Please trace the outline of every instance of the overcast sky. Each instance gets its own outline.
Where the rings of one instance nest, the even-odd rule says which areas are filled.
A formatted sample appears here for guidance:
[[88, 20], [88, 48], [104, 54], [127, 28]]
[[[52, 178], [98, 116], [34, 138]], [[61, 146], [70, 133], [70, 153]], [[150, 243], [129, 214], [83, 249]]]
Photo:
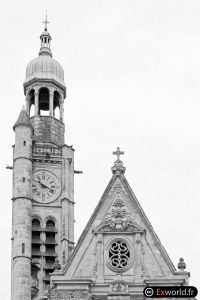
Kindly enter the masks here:
[[43, 30], [42, 22], [47, 8], [50, 23], [48, 29], [52, 37], [52, 45], [53, 57], [61, 63], [64, 69], [68, 95], [65, 103], [66, 143], [75, 147], [75, 169], [84, 171], [83, 175], [75, 175], [75, 234], [77, 240], [105, 189], [111, 177], [111, 169], [114, 159], [112, 153], [118, 145], [125, 153], [123, 159], [126, 170], [126, 177], [167, 252], [176, 266], [180, 257], [184, 258], [191, 275], [190, 284], [200, 288], [199, 280], [200, 276], [200, 232], [199, 228], [200, 202], [200, 46], [200, 1], [134, 0], [102, 0], [18, 1], [0, 0], [0, 36], [1, 116], [0, 120], [1, 140], [1, 159], [0, 163], [2, 192], [0, 218], [1, 238], [0, 299], [10, 299], [10, 254], [11, 220], [12, 171], [4, 169], [7, 164], [12, 165], [12, 146], [14, 142], [14, 134], [12, 127], [17, 118], [24, 101], [23, 88], [26, 67], [29, 61], [37, 56], [40, 45], [39, 36]]

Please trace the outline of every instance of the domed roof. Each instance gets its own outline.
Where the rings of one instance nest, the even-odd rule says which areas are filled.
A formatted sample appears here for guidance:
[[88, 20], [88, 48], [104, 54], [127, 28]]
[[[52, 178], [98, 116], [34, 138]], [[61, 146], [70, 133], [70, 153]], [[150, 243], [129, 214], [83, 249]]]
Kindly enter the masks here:
[[62, 66], [47, 53], [42, 53], [44, 54], [40, 55], [36, 58], [30, 61], [26, 69], [26, 78], [24, 84], [34, 79], [49, 79], [54, 80], [60, 84], [65, 87], [64, 78], [64, 72]]
[[42, 33], [40, 37], [45, 36], [49, 36], [50, 38], [50, 36], [49, 32], [45, 29]]
[[51, 36], [47, 30], [47, 23], [49, 23], [47, 20], [47, 14], [44, 22], [45, 24], [45, 28], [40, 37], [41, 42], [41, 46], [38, 57], [30, 61], [26, 69], [26, 76], [24, 84], [24, 91], [25, 91], [31, 81], [36, 80], [40, 80], [44, 81], [46, 79], [47, 81], [52, 80], [56, 82], [61, 85], [64, 89], [65, 90], [66, 89], [64, 81], [64, 72], [62, 67], [57, 61], [52, 58], [52, 54], [50, 46], [51, 38]]

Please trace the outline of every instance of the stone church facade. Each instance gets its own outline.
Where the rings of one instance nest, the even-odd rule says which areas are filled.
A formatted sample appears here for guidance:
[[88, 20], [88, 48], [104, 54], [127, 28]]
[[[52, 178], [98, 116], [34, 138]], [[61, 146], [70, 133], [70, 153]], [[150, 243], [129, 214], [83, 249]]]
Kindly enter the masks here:
[[118, 156], [112, 168], [112, 174], [111, 179], [76, 245], [74, 245], [74, 172], [74, 148], [65, 144], [64, 103], [66, 96], [66, 88], [64, 80], [64, 72], [60, 64], [52, 58], [52, 54], [50, 46], [51, 37], [47, 30], [47, 20], [44, 32], [40, 35], [41, 45], [38, 57], [30, 62], [26, 69], [26, 78], [24, 84], [24, 92], [26, 99], [26, 105], [22, 110], [13, 128], [15, 133], [15, 144], [13, 148], [13, 195], [12, 232], [12, 300], [37, 300], [41, 299], [58, 300], [122, 300], [145, 299], [143, 293], [144, 288], [148, 286], [188, 286], [189, 276], [184, 261], [180, 259], [177, 270], [171, 261], [127, 181], [125, 175], [125, 168], [119, 156], [123, 154], [118, 147], [114, 154]]

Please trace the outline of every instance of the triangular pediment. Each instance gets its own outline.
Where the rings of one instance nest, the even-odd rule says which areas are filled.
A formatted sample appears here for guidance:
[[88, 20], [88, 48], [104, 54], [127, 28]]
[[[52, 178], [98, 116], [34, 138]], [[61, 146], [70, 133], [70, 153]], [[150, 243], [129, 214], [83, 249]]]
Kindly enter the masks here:
[[[173, 276], [176, 270], [139, 203], [123, 174], [113, 174], [111, 179], [102, 197], [94, 211], [83, 232], [79, 239], [75, 248], [64, 269], [59, 275], [60, 280], [91, 280], [94, 282], [111, 282], [116, 279], [118, 273], [123, 277], [123, 281], [140, 282], [146, 278], [165, 278]], [[114, 247], [111, 241], [114, 241], [117, 247], [127, 247], [127, 265], [119, 271], [113, 266], [109, 260], [111, 256], [109, 247]], [[55, 280], [56, 276], [51, 278]]]
[[[112, 204], [110, 208], [106, 214], [102, 223], [99, 224], [93, 231], [93, 232], [98, 233], [107, 233], [114, 232], [118, 233], [122, 232], [127, 233], [133, 233], [140, 232], [140, 233], [144, 232], [144, 228], [143, 228], [138, 224], [135, 222], [133, 217], [129, 211], [122, 198], [121, 195], [120, 191], [117, 191], [115, 199]], [[120, 189], [122, 188], [120, 184], [118, 183], [114, 186]]]

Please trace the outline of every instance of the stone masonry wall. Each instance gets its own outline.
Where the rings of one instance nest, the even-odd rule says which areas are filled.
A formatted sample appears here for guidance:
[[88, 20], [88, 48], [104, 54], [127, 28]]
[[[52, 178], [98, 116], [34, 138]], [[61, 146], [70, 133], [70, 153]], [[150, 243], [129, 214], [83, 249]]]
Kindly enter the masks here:
[[33, 116], [30, 120], [32, 125], [34, 129], [34, 133], [33, 140], [40, 141], [46, 141], [54, 143], [59, 146], [64, 145], [64, 130], [65, 132], [64, 124], [58, 120], [51, 116]]

